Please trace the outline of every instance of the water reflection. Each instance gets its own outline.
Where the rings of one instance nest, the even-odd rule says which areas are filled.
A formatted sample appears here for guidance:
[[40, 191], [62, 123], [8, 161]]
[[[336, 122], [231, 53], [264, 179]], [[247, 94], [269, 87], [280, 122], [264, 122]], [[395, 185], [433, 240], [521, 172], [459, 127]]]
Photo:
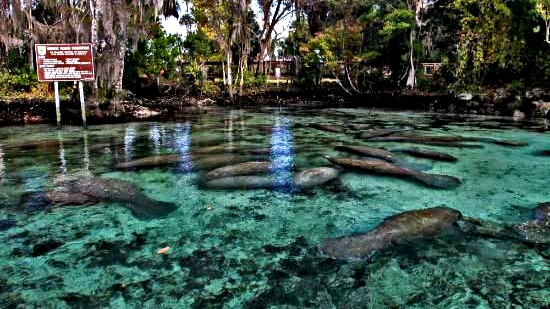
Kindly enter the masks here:
[[132, 160], [134, 149], [135, 151], [135, 142], [137, 134], [137, 131], [134, 125], [130, 125], [130, 126], [126, 128], [124, 138], [124, 150], [125, 160], [128, 161]]
[[4, 146], [0, 145], [0, 182], [2, 182], [5, 177], [5, 169], [4, 156], [4, 152], [3, 147]]
[[294, 155], [293, 142], [293, 138], [291, 130], [291, 121], [288, 117], [280, 116], [275, 116], [271, 137], [271, 159], [273, 167], [273, 176], [277, 186], [283, 188], [290, 188], [293, 180], [293, 159]]
[[58, 169], [59, 174], [63, 175], [67, 173], [67, 164], [65, 151], [63, 143], [63, 137], [61, 132], [58, 132], [58, 142], [59, 147], [58, 151], [59, 163], [59, 171]]
[[83, 148], [84, 154], [83, 162], [84, 166], [84, 173], [88, 176], [90, 176], [91, 175], [90, 170], [90, 157], [88, 139], [88, 134], [89, 133], [85, 132], [83, 134], [83, 144], [84, 150]]
[[228, 114], [226, 114], [224, 122], [224, 126], [225, 138], [228, 146], [232, 146], [233, 144], [234, 136], [234, 132], [233, 123], [235, 110], [231, 110]]
[[179, 164], [178, 169], [183, 172], [188, 172], [192, 170], [192, 163], [190, 154], [191, 144], [191, 124], [188, 122], [182, 124], [180, 123], [177, 124], [174, 131], [174, 138], [176, 146], [177, 151], [181, 156], [183, 160]]
[[149, 139], [153, 147], [153, 150], [155, 154], [159, 154], [160, 153], [161, 145], [161, 126], [157, 123], [152, 123], [149, 129]]

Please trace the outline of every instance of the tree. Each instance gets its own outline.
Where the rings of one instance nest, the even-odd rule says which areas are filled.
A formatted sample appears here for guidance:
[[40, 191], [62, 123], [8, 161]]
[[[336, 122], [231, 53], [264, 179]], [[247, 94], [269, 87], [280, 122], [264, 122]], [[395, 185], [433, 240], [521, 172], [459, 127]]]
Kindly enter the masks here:
[[262, 72], [264, 71], [263, 64], [268, 48], [271, 46], [273, 33], [276, 26], [278, 24], [292, 12], [292, 8], [294, 5], [294, 1], [288, 0], [257, 0], [262, 10], [262, 24], [260, 42], [260, 49], [258, 57], [258, 63], [256, 69], [256, 73]]
[[550, 0], [535, 0], [535, 5], [538, 12], [544, 21], [545, 25], [545, 41], [550, 44]]

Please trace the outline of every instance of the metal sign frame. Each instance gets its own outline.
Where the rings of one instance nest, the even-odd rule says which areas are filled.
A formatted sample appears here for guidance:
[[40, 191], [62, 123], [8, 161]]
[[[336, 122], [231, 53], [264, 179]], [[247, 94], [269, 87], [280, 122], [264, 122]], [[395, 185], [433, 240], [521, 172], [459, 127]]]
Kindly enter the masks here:
[[[35, 44], [35, 50], [37, 70], [37, 74], [40, 82], [71, 81], [95, 80], [95, 70], [92, 43], [82, 43], [80, 44]], [[60, 77], [54, 77], [46, 78], [46, 70], [54, 71], [56, 70]], [[86, 75], [77, 78], [73, 72]], [[51, 54], [56, 51], [58, 54]], [[86, 54], [81, 54], [84, 50]], [[66, 75], [62, 76], [64, 72]], [[74, 74], [72, 77], [70, 73]]]
[[94, 62], [93, 47], [91, 43], [77, 43], [73, 44], [35, 44], [35, 56], [38, 80], [41, 82], [54, 82], [57, 126], [59, 130], [61, 127], [61, 118], [60, 107], [59, 90], [58, 81], [68, 81], [79, 82], [79, 89], [83, 127], [87, 129], [84, 94], [82, 81], [86, 81], [95, 80], [95, 67]]

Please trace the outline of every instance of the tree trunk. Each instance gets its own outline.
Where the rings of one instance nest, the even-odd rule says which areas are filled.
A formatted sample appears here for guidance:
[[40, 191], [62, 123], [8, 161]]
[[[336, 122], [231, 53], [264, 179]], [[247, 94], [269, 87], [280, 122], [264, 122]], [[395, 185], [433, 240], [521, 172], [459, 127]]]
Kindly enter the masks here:
[[[95, 60], [96, 60], [98, 45], [98, 18], [99, 10], [98, 8], [101, 4], [101, 0], [90, 0], [89, 2], [90, 6], [91, 24], [90, 30], [91, 36], [92, 52]], [[92, 82], [91, 88], [92, 90], [92, 95], [95, 96], [97, 95], [98, 84], [97, 83], [97, 76]], [[93, 64], [96, 66], [96, 63]]]
[[118, 38], [118, 54], [114, 57], [116, 57], [115, 64], [115, 81], [113, 90], [115, 96], [119, 96], [122, 91], [122, 85], [124, 69], [124, 61], [126, 50], [127, 39], [127, 35], [126, 31], [122, 31], [122, 32]]
[[33, 57], [34, 53], [34, 46], [33, 33], [34, 35], [33, 27], [32, 6], [32, 4], [33, 0], [28, 0], [27, 4], [28, 14], [28, 63], [31, 70], [34, 70], [34, 61]]
[[260, 50], [258, 56], [258, 62], [256, 68], [256, 74], [259, 74], [260, 72], [264, 73], [265, 72], [264, 65], [264, 59], [266, 54], [267, 48], [267, 43], [266, 43], [268, 40], [266, 37], [265, 41], [263, 40], [260, 41]]
[[414, 60], [413, 52], [414, 36], [414, 30], [411, 30], [410, 37], [410, 64], [408, 76], [406, 86], [412, 88], [410, 89], [414, 89], [416, 85], [416, 76]]
[[221, 64], [222, 62], [222, 71], [223, 85], [226, 86], [227, 84], [226, 78], [226, 74], [225, 67], [223, 59], [222, 58]]
[[232, 75], [232, 70], [231, 66], [232, 60], [232, 53], [231, 48], [229, 45], [226, 49], [227, 67], [227, 72], [226, 70], [227, 78], [226, 76], [227, 81], [228, 89], [230, 100], [232, 103], [234, 99], [234, 93]]
[[546, 42], [549, 43], [550, 43], [550, 21], [548, 22], [546, 22]]

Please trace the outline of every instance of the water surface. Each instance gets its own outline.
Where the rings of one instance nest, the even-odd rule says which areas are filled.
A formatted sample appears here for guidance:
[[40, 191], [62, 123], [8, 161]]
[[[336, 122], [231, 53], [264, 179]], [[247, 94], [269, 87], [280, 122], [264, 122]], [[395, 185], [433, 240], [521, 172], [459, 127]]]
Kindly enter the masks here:
[[[514, 122], [508, 118], [447, 116], [435, 114], [393, 113], [359, 109], [293, 110], [267, 109], [259, 111], [217, 110], [179, 115], [176, 121], [94, 126], [87, 131], [69, 126], [58, 132], [53, 126], [43, 125], [0, 128], [0, 219], [15, 218], [16, 226], [0, 231], [0, 308], [163, 308], [542, 308], [550, 305], [550, 251], [547, 246], [526, 244], [512, 239], [494, 239], [456, 233], [424, 241], [386, 248], [368, 261], [353, 262], [328, 259], [318, 252], [317, 246], [323, 239], [368, 231], [389, 216], [408, 210], [447, 205], [469, 215], [507, 226], [530, 219], [536, 204], [549, 201], [550, 157], [536, 155], [539, 150], [550, 150], [548, 127], [538, 122]], [[338, 183], [298, 192], [291, 187], [294, 173], [310, 167], [331, 166], [325, 156], [359, 157], [334, 150], [337, 145], [366, 145], [395, 150], [415, 146], [446, 152], [458, 158], [457, 163], [440, 162], [398, 154], [401, 163], [433, 173], [460, 177], [462, 186], [441, 191], [402, 179], [343, 171]], [[136, 185], [151, 199], [175, 203], [178, 209], [163, 219], [139, 220], [124, 205], [105, 202], [89, 206], [68, 205], [56, 208], [20, 202], [25, 194], [52, 191], [64, 180], [90, 176], [120, 179]], [[271, 161], [274, 167], [270, 175], [279, 186], [271, 190], [206, 190], [201, 184], [204, 171], [197, 168], [197, 159], [216, 156], [237, 157]], [[443, 147], [391, 142], [369, 142], [358, 138], [352, 124], [382, 128], [409, 129], [424, 135], [453, 135], [528, 142], [527, 146], [513, 147], [484, 142], [467, 142], [480, 148]], [[161, 154], [180, 154], [182, 161], [158, 168], [115, 170], [115, 164]], [[324, 132], [307, 126], [313, 123], [331, 124], [344, 129], [342, 133]], [[169, 245], [169, 254], [158, 255], [156, 250]]]

